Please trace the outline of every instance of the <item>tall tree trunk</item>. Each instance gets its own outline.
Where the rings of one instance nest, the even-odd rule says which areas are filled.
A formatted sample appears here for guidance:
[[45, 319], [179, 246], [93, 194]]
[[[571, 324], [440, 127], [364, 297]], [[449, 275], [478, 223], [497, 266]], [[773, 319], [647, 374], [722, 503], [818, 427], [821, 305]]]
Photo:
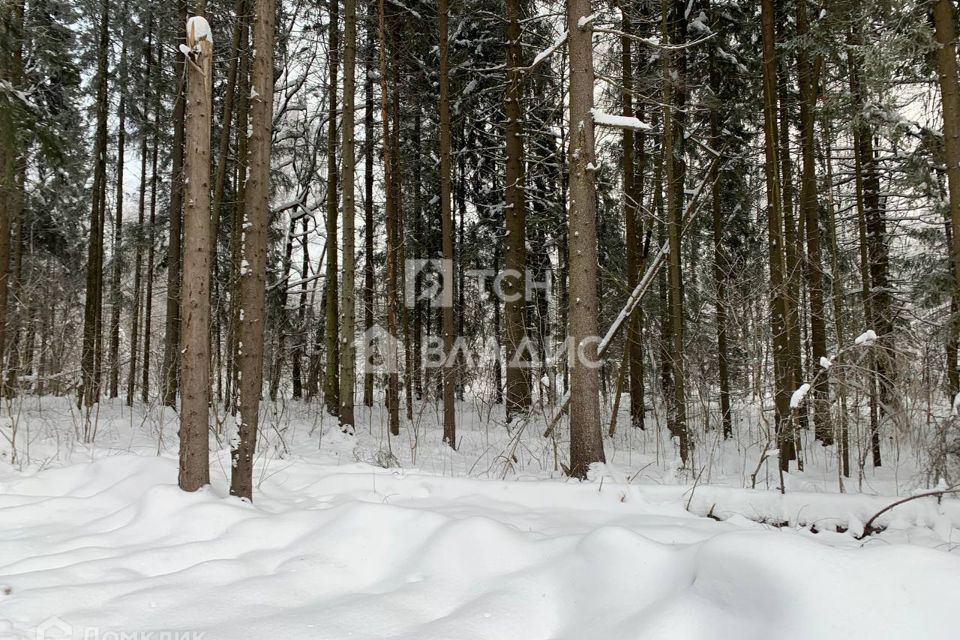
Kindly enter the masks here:
[[296, 344], [292, 354], [291, 376], [292, 380], [292, 396], [295, 400], [303, 397], [302, 368], [303, 353], [309, 337], [306, 322], [306, 317], [308, 301], [307, 276], [310, 263], [309, 243], [307, 238], [309, 222], [307, 216], [303, 216], [301, 220], [301, 277], [300, 292], [297, 311], [297, 333]]
[[[230, 349], [229, 327], [227, 341], [227, 366], [223, 367], [221, 337], [224, 321], [227, 317], [224, 304], [226, 284], [220, 280], [219, 240], [224, 210], [224, 200], [229, 173], [230, 159], [230, 145], [233, 129], [234, 112], [238, 101], [238, 77], [248, 38], [248, 0], [236, 0], [235, 10], [235, 23], [230, 48], [230, 58], [221, 117], [221, 127], [218, 145], [211, 211], [210, 258], [211, 277], [212, 319], [213, 327], [211, 339], [216, 351], [216, 360], [214, 367], [216, 374], [217, 402], [230, 395], [232, 365], [233, 359]], [[226, 373], [226, 393], [224, 394], [224, 373]]]
[[[396, 213], [394, 220], [397, 243], [397, 267], [400, 286], [398, 293], [399, 297], [398, 308], [400, 315], [400, 328], [403, 338], [404, 377], [403, 381], [405, 397], [406, 418], [408, 422], [413, 422], [412, 363], [412, 353], [410, 335], [409, 312], [406, 295], [406, 249], [408, 245], [403, 204], [403, 185], [401, 127], [401, 66], [399, 49], [395, 47], [392, 58], [393, 82], [393, 146], [395, 206]], [[395, 33], [395, 39], [400, 39]]]
[[[90, 236], [87, 260], [86, 288], [81, 366], [82, 378], [82, 404], [89, 408], [97, 401], [96, 379], [97, 375], [96, 347], [101, 311], [99, 292], [102, 284], [102, 265], [104, 197], [106, 178], [107, 122], [108, 99], [107, 90], [109, 31], [109, 0], [104, 0], [101, 6], [97, 70], [97, 121], [94, 151], [94, 176], [92, 196]], [[84, 437], [90, 435], [85, 424]]]
[[237, 92], [238, 96], [236, 129], [237, 133], [236, 197], [231, 228], [230, 247], [231, 298], [227, 350], [228, 357], [226, 395], [231, 413], [235, 413], [239, 403], [239, 385], [240, 355], [239, 351], [240, 331], [240, 315], [243, 301], [241, 292], [242, 280], [241, 268], [243, 256], [244, 225], [246, 220], [248, 163], [250, 136], [238, 133], [248, 131], [250, 104], [250, 68], [251, 64], [250, 29], [251, 18], [244, 19], [240, 42], [238, 80]]
[[881, 466], [882, 461], [879, 436], [880, 416], [888, 398], [884, 349], [889, 343], [892, 323], [888, 324], [889, 294], [886, 277], [885, 228], [880, 208], [879, 179], [873, 145], [873, 133], [863, 114], [865, 98], [860, 75], [862, 67], [854, 51], [863, 44], [858, 24], [854, 23], [848, 55], [849, 78], [854, 116], [855, 181], [857, 197], [858, 230], [860, 238], [860, 247], [862, 290], [865, 318], [879, 337], [880, 349], [872, 349], [870, 357], [870, 435], [873, 466]]
[[[126, 98], [128, 74], [126, 24], [121, 35], [122, 42], [120, 62], [120, 76], [118, 89], [119, 99], [117, 115], [118, 121], [114, 232], [112, 256], [113, 267], [111, 281], [111, 315], [109, 357], [110, 368], [109, 391], [109, 398], [118, 398], [120, 372], [119, 349], [121, 298], [121, 275], [123, 268], [123, 202], [124, 198], [123, 185], [126, 132]], [[128, 3], [124, 1], [122, 12], [126, 20]]]
[[[18, 122], [11, 109], [0, 109], [0, 367], [4, 361], [7, 336], [9, 290], [13, 279], [10, 268], [11, 248], [11, 228], [21, 219], [24, 197], [22, 186], [19, 178], [23, 164], [19, 149]], [[0, 48], [0, 80], [16, 88], [22, 83], [22, 58], [24, 1], [5, 3], [0, 9], [0, 37], [5, 38], [4, 46]], [[12, 390], [8, 386], [2, 390], [9, 394]], [[0, 381], [6, 381], [0, 370]]]
[[[183, 195], [183, 177], [184, 99], [183, 79], [185, 75], [185, 60], [183, 52], [179, 50], [176, 55], [175, 73], [178, 80], [175, 106], [173, 114], [174, 128], [169, 215], [169, 235], [167, 265], [167, 283], [165, 336], [161, 392], [163, 404], [174, 407], [178, 388], [177, 374], [180, 349], [180, 300], [182, 247], [181, 238]], [[179, 23], [185, 23], [187, 18], [187, 4], [185, 0], [178, 0]]]
[[[840, 266], [840, 255], [836, 208], [833, 195], [834, 185], [832, 145], [833, 138], [830, 131], [829, 116], [826, 116], [823, 130], [823, 145], [825, 149], [827, 208], [828, 231], [830, 240], [830, 263], [833, 311], [835, 324], [837, 350], [843, 349], [846, 343], [844, 316], [844, 294]], [[840, 403], [839, 424], [839, 452], [841, 472], [844, 477], [850, 477], [849, 439], [846, 398], [846, 386], [843, 379], [845, 373], [837, 373], [838, 383], [835, 389]]]
[[[724, 251], [723, 232], [725, 227], [723, 219], [723, 198], [727, 177], [723, 168], [718, 166], [717, 175], [713, 176], [712, 199], [713, 245], [713, 270], [716, 298], [717, 354], [720, 409], [723, 438], [732, 437], [732, 419], [730, 401], [728, 353], [727, 344], [727, 313], [726, 284], [728, 264]], [[709, 55], [709, 76], [712, 98], [710, 105], [710, 132], [712, 143], [715, 149], [722, 148], [721, 121], [720, 73], [716, 60], [716, 51], [712, 48]]]
[[379, 71], [381, 95], [381, 117], [383, 129], [383, 159], [386, 202], [385, 206], [387, 219], [386, 268], [386, 286], [387, 344], [381, 345], [387, 376], [387, 394], [388, 426], [391, 435], [399, 435], [399, 383], [397, 369], [396, 335], [397, 331], [397, 280], [395, 224], [396, 214], [396, 206], [394, 184], [394, 169], [387, 83], [387, 46], [385, 6], [386, 0], [378, 0]]
[[[958, 81], [955, 22], [953, 0], [934, 0], [932, 14], [937, 45], [936, 56], [942, 104], [944, 141], [949, 197], [949, 217], [952, 231], [950, 248], [955, 286], [951, 311], [955, 313], [956, 299], [960, 297], [960, 87]], [[959, 393], [955, 347], [952, 351], [953, 365], [950, 369], [951, 395]], [[951, 317], [951, 326], [956, 327], [956, 319]]]
[[246, 35], [247, 13], [246, 0], [237, 0], [235, 9], [236, 23], [233, 33], [230, 51], [231, 53], [221, 117], [221, 126], [216, 163], [216, 172], [214, 182], [214, 193], [212, 205], [211, 258], [212, 277], [215, 282], [217, 271], [217, 255], [219, 232], [228, 173], [230, 144], [233, 120], [233, 114], [237, 96], [237, 80], [242, 52], [241, 41]]
[[[374, 126], [374, 98], [373, 77], [375, 72], [374, 65], [374, 44], [375, 36], [374, 1], [369, 0], [367, 7], [367, 36], [365, 85], [364, 142], [364, 285], [363, 289], [365, 345], [367, 345], [374, 326], [374, 291], [375, 287], [374, 242], [374, 208], [373, 203], [374, 191], [373, 158], [375, 134]], [[363, 400], [364, 406], [373, 407], [374, 376], [369, 366], [365, 366]], [[369, 363], [368, 354], [364, 354], [364, 362]]]
[[[787, 389], [796, 389], [804, 380], [802, 360], [802, 323], [800, 318], [801, 300], [799, 287], [801, 272], [797, 226], [794, 214], [795, 192], [790, 133], [791, 112], [788, 88], [789, 80], [789, 66], [778, 59], [778, 90], [779, 104], [778, 121], [780, 174], [783, 202], [781, 212], [782, 219], [784, 264], [784, 301], [787, 338], [789, 381]], [[777, 5], [777, 36], [781, 42], [787, 41], [787, 8], [782, 2]], [[807, 426], [807, 416], [805, 407], [798, 412], [799, 427], [804, 430]], [[795, 459], [794, 453], [791, 449], [790, 459]]]
[[147, 40], [144, 46], [143, 55], [145, 62], [145, 70], [143, 76], [143, 88], [142, 105], [143, 123], [140, 133], [140, 175], [136, 245], [134, 265], [134, 280], [131, 323], [130, 324], [130, 356], [127, 383], [127, 405], [132, 407], [135, 393], [139, 355], [139, 333], [141, 317], [141, 308], [143, 301], [143, 256], [146, 208], [148, 148], [148, 132], [147, 125], [150, 109], [150, 91], [153, 69], [153, 17], [151, 9], [147, 16]]
[[184, 171], [185, 181], [182, 340], [183, 349], [180, 355], [180, 379], [182, 383], [180, 418], [180, 462], [179, 485], [184, 491], [194, 491], [210, 482], [209, 469], [210, 340], [210, 149], [212, 98], [211, 92], [213, 44], [209, 23], [201, 16], [194, 16], [187, 23], [186, 42], [190, 52], [187, 64]]
[[[451, 140], [449, 90], [448, 31], [449, 0], [438, 0], [439, 38], [439, 112], [442, 252], [444, 261], [443, 287], [452, 294], [454, 271], [454, 231], [452, 214], [451, 187]], [[443, 301], [443, 364], [442, 368], [443, 382], [443, 442], [452, 448], [456, 448], [455, 387], [455, 369], [452, 355], [455, 342], [454, 310], [451, 299]]]
[[597, 255], [595, 170], [596, 164], [594, 126], [592, 113], [594, 88], [593, 45], [593, 20], [590, 0], [568, 0], [567, 9], [570, 66], [569, 93], [569, 120], [570, 124], [569, 159], [570, 200], [569, 205], [569, 314], [572, 357], [567, 358], [570, 369], [571, 398], [570, 405], [570, 476], [585, 478], [592, 462], [605, 462], [600, 422], [597, 341], [598, 328], [597, 307]]
[[338, 181], [336, 152], [337, 142], [337, 84], [339, 57], [339, 17], [338, 12], [339, 0], [329, 0], [329, 60], [327, 166], [326, 254], [326, 281], [325, 330], [324, 334], [326, 358], [326, 364], [324, 382], [324, 400], [327, 411], [332, 415], [338, 415], [340, 385], [338, 380], [339, 372], [338, 261], [337, 223]]
[[[416, 242], [417, 257], [424, 256], [424, 238], [422, 192], [422, 167], [423, 163], [421, 142], [422, 136], [422, 108], [418, 98], [415, 108], [413, 137], [411, 141], [414, 149], [412, 156], [413, 164], [413, 237]], [[424, 305], [421, 300], [422, 288], [422, 279], [413, 274], [414, 281], [413, 320], [412, 326], [413, 378], [414, 392], [417, 400], [422, 400], [424, 391], [422, 362], [423, 358], [422, 342]]]
[[783, 292], [784, 274], [781, 206], [782, 202], [777, 172], [778, 156], [777, 121], [777, 65], [774, 2], [770, 0], [761, 0], [764, 118], [765, 144], [765, 172], [767, 199], [768, 239], [770, 282], [769, 287], [774, 370], [775, 422], [780, 453], [780, 467], [783, 472], [789, 470], [789, 462], [794, 456], [794, 436], [790, 421], [790, 401], [792, 376], [789, 366], [789, 348], [786, 323], [786, 303]]
[[240, 398], [238, 414], [239, 440], [232, 453], [231, 495], [252, 499], [253, 456], [255, 451], [259, 418], [259, 406], [262, 387], [265, 306], [267, 232], [270, 218], [269, 203], [270, 161], [273, 108], [273, 46], [275, 11], [274, 0], [256, 0], [253, 49], [254, 53], [252, 76], [253, 88], [250, 99], [252, 122], [249, 144], [249, 175], [246, 186], [245, 227], [242, 243], [242, 255], [247, 264], [240, 276], [240, 311], [243, 319], [239, 326], [240, 356]]
[[[638, 178], [634, 152], [637, 145], [633, 129], [625, 128], [622, 135], [623, 181], [627, 282], [629, 291], [635, 287], [640, 276], [640, 265], [642, 249], [642, 226], [638, 220], [638, 211], [642, 195], [642, 174]], [[630, 419], [633, 427], [644, 429], [645, 424], [643, 376], [642, 333], [642, 312], [639, 304], [629, 320], [626, 342], [627, 357], [626, 361], [629, 371]], [[633, 32], [633, 17], [624, 11], [622, 18], [621, 54], [622, 82], [621, 96], [622, 112], [625, 117], [635, 117], [633, 101], [634, 83], [631, 39]], [[641, 150], [643, 145], [643, 134], [637, 136]]]
[[344, 0], [344, 75], [342, 151], [343, 229], [342, 318], [340, 330], [342, 337], [340, 360], [340, 409], [339, 413], [341, 428], [352, 431], [354, 427], [355, 359], [354, 349], [355, 341], [355, 166], [354, 139], [355, 97], [355, 67], [357, 36], [356, 23], [356, 0]]
[[[800, 117], [802, 168], [800, 204], [801, 216], [805, 223], [806, 233], [806, 271], [810, 309], [810, 331], [812, 354], [811, 376], [820, 368], [819, 363], [827, 354], [826, 318], [824, 307], [823, 279], [819, 222], [819, 206], [817, 194], [815, 126], [818, 79], [818, 71], [807, 46], [802, 44], [797, 54], [798, 79], [800, 87]], [[815, 432], [817, 439], [825, 444], [832, 444], [834, 439], [830, 416], [828, 379], [824, 372], [817, 376], [814, 391], [814, 412]], [[807, 34], [808, 24], [806, 2], [797, 2], [797, 22], [798, 38], [802, 41]]]
[[526, 346], [526, 245], [524, 147], [523, 142], [523, 73], [519, 70], [523, 65], [520, 22], [522, 18], [521, 0], [506, 0], [507, 37], [506, 58], [507, 84], [504, 109], [506, 120], [504, 130], [506, 139], [505, 196], [506, 210], [505, 217], [504, 276], [502, 280], [507, 367], [506, 376], [506, 417], [508, 423], [528, 410], [530, 403], [529, 370], [529, 351]]
[[[684, 142], [685, 118], [685, 83], [686, 67], [684, 49], [680, 48], [676, 54], [667, 49], [663, 55], [665, 77], [672, 79], [664, 83], [664, 154], [667, 194], [667, 228], [670, 247], [668, 277], [669, 284], [671, 339], [671, 354], [674, 400], [674, 433], [679, 439], [681, 461], [686, 465], [689, 455], [689, 440], [686, 421], [686, 383], [684, 356], [684, 296], [681, 245], [683, 218], [685, 174]], [[663, 1], [663, 38], [680, 45], [686, 34], [686, 1], [676, 0], [668, 12], [668, 0]]]
[[[144, 310], [144, 331], [143, 360], [141, 386], [141, 398], [144, 403], [149, 402], [152, 325], [153, 292], [156, 243], [155, 231], [156, 225], [157, 199], [159, 176], [158, 171], [159, 149], [160, 140], [159, 136], [161, 107], [161, 91], [154, 91], [154, 114], [152, 132], [151, 176], [150, 180], [151, 196], [149, 222], [147, 230], [147, 250], [146, 286]], [[162, 75], [163, 47], [157, 47], [156, 76]]]

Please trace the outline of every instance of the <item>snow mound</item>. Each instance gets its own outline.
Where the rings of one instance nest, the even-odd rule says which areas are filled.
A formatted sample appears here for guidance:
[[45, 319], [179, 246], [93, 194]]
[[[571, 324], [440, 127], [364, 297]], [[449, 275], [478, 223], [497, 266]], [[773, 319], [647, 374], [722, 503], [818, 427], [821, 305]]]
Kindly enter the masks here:
[[[508, 482], [456, 479], [359, 464], [332, 466], [297, 460], [261, 479], [255, 505], [228, 497], [222, 483], [194, 494], [181, 493], [172, 483], [178, 467], [172, 458], [117, 455], [74, 466], [31, 473], [0, 471], [0, 638], [36, 638], [36, 627], [55, 617], [78, 637], [147, 637], [164, 633], [209, 639], [318, 638], [390, 638], [405, 639], [690, 638], [956, 638], [953, 608], [960, 586], [960, 558], [942, 551], [892, 544], [862, 548], [848, 536], [769, 528], [738, 516], [725, 523], [692, 515], [675, 494], [615, 483]], [[697, 501], [715, 500], [719, 495], [697, 491]]]

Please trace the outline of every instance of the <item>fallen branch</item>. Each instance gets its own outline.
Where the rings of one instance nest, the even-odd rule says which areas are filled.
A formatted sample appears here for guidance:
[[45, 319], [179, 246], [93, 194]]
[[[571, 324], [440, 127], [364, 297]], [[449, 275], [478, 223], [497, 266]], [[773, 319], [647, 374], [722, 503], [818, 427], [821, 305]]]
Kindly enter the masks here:
[[873, 524], [880, 516], [905, 503], [918, 499], [928, 497], [936, 497], [940, 498], [944, 495], [954, 493], [960, 493], [960, 485], [955, 485], [947, 488], [931, 491], [907, 497], [892, 503], [888, 505], [876, 513], [864, 524], [862, 533], [855, 539], [862, 540], [867, 536], [882, 530], [874, 527]]

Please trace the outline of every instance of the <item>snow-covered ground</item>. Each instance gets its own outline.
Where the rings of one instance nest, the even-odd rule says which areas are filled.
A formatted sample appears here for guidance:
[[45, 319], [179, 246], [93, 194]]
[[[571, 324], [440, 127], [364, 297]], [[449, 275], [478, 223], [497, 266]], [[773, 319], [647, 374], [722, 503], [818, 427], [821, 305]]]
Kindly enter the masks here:
[[[97, 419], [96, 445], [82, 445], [75, 436], [82, 419], [65, 399], [16, 402], [17, 460], [6, 442], [0, 467], [0, 638], [407, 638], [411, 639], [708, 638], [957, 638], [960, 567], [960, 500], [923, 498], [898, 507], [880, 519], [885, 531], [860, 542], [853, 536], [869, 516], [891, 501], [872, 489], [904, 494], [919, 486], [919, 473], [904, 463], [866, 472], [862, 493], [838, 494], [828, 452], [810, 452], [806, 473], [790, 475], [785, 497], [770, 488], [775, 475], [762, 464], [756, 490], [745, 489], [765, 443], [715, 443], [689, 474], [678, 469], [669, 440], [624, 429], [608, 443], [608, 466], [595, 468], [589, 483], [564, 480], [558, 466], [567, 443], [541, 438], [542, 423], [509, 432], [480, 406], [463, 406], [460, 451], [442, 448], [429, 404], [400, 437], [388, 442], [379, 413], [364, 415], [356, 437], [344, 436], [317, 408], [289, 402], [268, 407], [257, 466], [254, 505], [228, 497], [228, 437], [212, 440], [212, 487], [192, 495], [177, 489], [175, 416], [152, 408], [127, 409], [105, 402]], [[3, 425], [7, 436], [12, 423], [6, 405]]]

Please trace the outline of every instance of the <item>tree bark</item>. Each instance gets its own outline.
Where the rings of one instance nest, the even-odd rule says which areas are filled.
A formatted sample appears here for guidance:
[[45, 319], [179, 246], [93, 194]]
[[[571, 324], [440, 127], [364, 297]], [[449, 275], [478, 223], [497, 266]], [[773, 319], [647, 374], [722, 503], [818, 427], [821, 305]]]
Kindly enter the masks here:
[[[374, 295], [375, 291], [374, 238], [374, 208], [373, 204], [374, 190], [373, 159], [375, 133], [374, 126], [374, 99], [373, 78], [375, 70], [374, 53], [375, 28], [374, 23], [374, 2], [370, 0], [367, 6], [367, 36], [365, 86], [364, 143], [364, 283], [363, 292], [364, 314], [364, 330], [368, 340], [374, 325]], [[374, 374], [365, 366], [364, 379], [363, 404], [367, 407], [373, 407]], [[368, 354], [364, 354], [364, 360], [366, 363]]]
[[240, 310], [239, 341], [240, 399], [238, 412], [239, 440], [232, 452], [231, 494], [252, 500], [253, 479], [253, 464], [259, 420], [259, 407], [262, 388], [265, 307], [267, 231], [270, 217], [269, 204], [270, 161], [273, 108], [273, 48], [275, 9], [274, 0], [257, 0], [254, 27], [252, 86], [250, 105], [252, 123], [249, 144], [249, 176], [247, 180], [242, 256], [246, 264], [240, 274]]
[[[443, 288], [452, 294], [454, 275], [454, 231], [452, 215], [451, 184], [451, 142], [449, 90], [448, 35], [448, 0], [438, 0], [439, 38], [439, 113], [442, 250], [443, 258]], [[454, 311], [451, 297], [443, 302], [443, 364], [442, 368], [443, 384], [443, 442], [451, 448], [456, 448], [455, 386], [455, 368], [452, 356], [455, 340]]]
[[506, 139], [505, 204], [504, 276], [502, 280], [507, 367], [506, 374], [506, 418], [508, 423], [528, 411], [530, 403], [529, 366], [526, 326], [527, 293], [525, 284], [526, 270], [525, 174], [524, 169], [523, 121], [523, 74], [519, 69], [523, 66], [521, 20], [521, 0], [506, 0], [507, 27], [505, 113], [506, 121], [504, 129]]
[[569, 315], [572, 356], [567, 358], [570, 370], [571, 399], [570, 404], [570, 476], [585, 479], [592, 463], [605, 462], [599, 408], [597, 288], [598, 270], [597, 266], [596, 203], [595, 170], [596, 162], [593, 115], [594, 78], [591, 6], [589, 0], [568, 0], [567, 9], [570, 66], [569, 91], [569, 120], [570, 124], [569, 159]]
[[[167, 262], [167, 283], [165, 336], [161, 393], [163, 404], [174, 407], [178, 389], [177, 373], [180, 350], [180, 300], [182, 249], [181, 245], [183, 189], [184, 90], [183, 83], [185, 64], [184, 54], [178, 50], [176, 54], [175, 72], [177, 79], [177, 92], [173, 115], [174, 129], [169, 214], [169, 236]], [[187, 18], [187, 4], [185, 0], [178, 0], [179, 23], [185, 23]]]
[[[722, 432], [724, 439], [732, 437], [732, 419], [730, 401], [729, 374], [727, 339], [727, 311], [726, 284], [728, 263], [724, 250], [723, 196], [726, 184], [726, 177], [724, 169], [718, 165], [717, 175], [713, 176], [712, 198], [713, 246], [713, 271], [715, 288], [717, 356], [720, 409]], [[717, 65], [715, 49], [711, 49], [709, 56], [709, 77], [711, 89], [710, 118], [711, 139], [715, 150], [722, 147], [721, 121], [721, 83], [720, 72]]]
[[[144, 311], [144, 330], [143, 361], [141, 383], [141, 398], [144, 403], [149, 402], [152, 325], [154, 270], [156, 247], [155, 236], [158, 184], [159, 180], [158, 167], [160, 138], [159, 138], [161, 106], [161, 91], [155, 91], [154, 100], [154, 114], [152, 136], [151, 175], [150, 183], [151, 195], [149, 225], [147, 231], [147, 265], [145, 274], [146, 284]], [[158, 47], [156, 65], [156, 76], [162, 75], [163, 47]]]
[[391, 435], [399, 435], [399, 381], [397, 371], [396, 335], [397, 331], [397, 277], [395, 228], [396, 208], [394, 185], [394, 169], [387, 83], [387, 54], [385, 0], [378, 0], [379, 71], [381, 94], [381, 116], [383, 131], [383, 153], [385, 205], [387, 219], [386, 268], [386, 311], [387, 319], [386, 344], [380, 344], [387, 375], [387, 388], [386, 401], [388, 413], [388, 425]]
[[[104, 197], [106, 178], [107, 127], [108, 103], [107, 90], [109, 31], [109, 0], [104, 0], [101, 7], [97, 71], [97, 120], [94, 151], [94, 176], [92, 196], [90, 236], [88, 249], [83, 337], [81, 361], [82, 385], [82, 402], [86, 408], [92, 407], [98, 398], [96, 385], [97, 369], [96, 349], [98, 341], [97, 336], [101, 318], [100, 292], [102, 284], [102, 269]], [[90, 435], [84, 424], [84, 437]]]
[[342, 318], [340, 329], [342, 338], [340, 358], [340, 424], [342, 429], [352, 431], [354, 427], [355, 359], [354, 349], [355, 339], [355, 153], [354, 144], [355, 92], [355, 67], [357, 38], [356, 23], [356, 0], [344, 0], [344, 82], [342, 128], [342, 155], [343, 227]]
[[[114, 232], [112, 255], [111, 300], [111, 315], [109, 355], [110, 368], [109, 391], [109, 398], [118, 398], [120, 372], [120, 363], [119, 352], [120, 348], [121, 282], [124, 260], [123, 239], [123, 186], [126, 133], [126, 99], [128, 72], [127, 57], [127, 43], [126, 24], [121, 33], [122, 44], [119, 64], [120, 74], [118, 90], [119, 98], [117, 115], [118, 121]], [[122, 11], [125, 21], [128, 5], [125, 0]]]
[[338, 281], [337, 203], [338, 181], [336, 152], [337, 144], [337, 84], [339, 57], [339, 0], [329, 0], [329, 63], [327, 157], [326, 261], [326, 293], [324, 341], [326, 356], [324, 383], [324, 403], [329, 414], [338, 416], [340, 384], [338, 378], [339, 372]]
[[[638, 179], [634, 152], [636, 144], [634, 131], [625, 127], [622, 136], [622, 157], [627, 283], [631, 291], [639, 280], [643, 232], [637, 215], [642, 195], [642, 174]], [[638, 307], [633, 313], [629, 321], [626, 344], [627, 356], [626, 362], [629, 372], [630, 419], [632, 426], [641, 429], [645, 427], [642, 338], [642, 310]], [[635, 117], [633, 101], [634, 86], [631, 36], [633, 32], [633, 17], [624, 11], [622, 18], [621, 54], [622, 82], [621, 99], [623, 116]], [[642, 149], [643, 133], [636, 136]]]
[[194, 491], [210, 482], [209, 466], [210, 342], [210, 299], [209, 294], [210, 272], [210, 148], [212, 97], [211, 92], [213, 44], [209, 25], [204, 17], [193, 17], [187, 23], [186, 43], [190, 51], [187, 62], [184, 171], [185, 180], [183, 290], [182, 323], [181, 332], [183, 348], [179, 358], [182, 387], [180, 414], [180, 462], [179, 487], [186, 491]]
[[143, 55], [145, 62], [145, 70], [143, 76], [143, 88], [142, 105], [143, 123], [140, 135], [140, 175], [136, 247], [134, 265], [134, 289], [130, 330], [130, 358], [128, 371], [126, 405], [133, 407], [138, 370], [141, 311], [143, 300], [143, 258], [146, 206], [148, 151], [148, 131], [147, 127], [150, 109], [150, 84], [153, 79], [153, 16], [150, 10], [147, 17], [147, 40], [144, 46]]
[[[677, 85], [684, 82], [685, 68], [683, 49], [678, 50], [676, 63], [672, 50], [666, 49], [662, 54], [665, 78], [672, 79], [664, 82], [664, 113], [663, 126], [667, 203], [667, 229], [670, 248], [668, 275], [671, 334], [671, 357], [674, 399], [673, 406], [674, 435], [678, 437], [681, 461], [686, 464], [689, 457], [689, 440], [686, 421], [686, 399], [684, 355], [684, 303], [681, 247], [683, 224], [683, 206], [685, 175], [684, 144], [684, 87]], [[663, 36], [665, 41], [677, 44], [686, 35], [685, 0], [676, 0], [668, 12], [669, 0], [663, 0]]]
[[[827, 354], [826, 317], [824, 307], [823, 277], [819, 222], [819, 205], [817, 193], [815, 127], [818, 79], [818, 71], [806, 45], [801, 45], [797, 55], [797, 64], [800, 89], [800, 117], [802, 169], [800, 203], [801, 215], [806, 225], [806, 271], [810, 309], [810, 332], [812, 352], [812, 361], [809, 375], [817, 377], [813, 390], [815, 434], [818, 440], [828, 445], [835, 441], [830, 416], [828, 378], [825, 371], [819, 371], [819, 363]], [[807, 33], [808, 23], [806, 3], [797, 2], [797, 22], [798, 36], [802, 42]]]
[[789, 462], [794, 456], [794, 437], [790, 419], [791, 372], [789, 366], [789, 348], [786, 324], [786, 304], [783, 293], [784, 275], [781, 207], [782, 201], [777, 172], [778, 154], [777, 123], [777, 59], [775, 47], [775, 17], [773, 0], [761, 0], [764, 118], [765, 144], [765, 173], [767, 202], [771, 327], [773, 345], [775, 412], [775, 425], [780, 453], [780, 467], [783, 472], [789, 470]]

